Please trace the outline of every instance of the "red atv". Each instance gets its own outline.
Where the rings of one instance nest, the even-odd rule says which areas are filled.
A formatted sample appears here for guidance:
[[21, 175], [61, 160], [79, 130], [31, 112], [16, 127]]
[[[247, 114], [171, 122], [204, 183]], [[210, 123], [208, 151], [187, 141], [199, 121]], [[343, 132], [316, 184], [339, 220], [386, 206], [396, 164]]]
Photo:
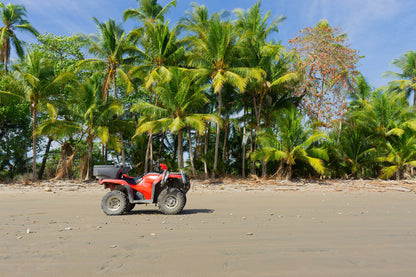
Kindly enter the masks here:
[[153, 203], [158, 205], [160, 211], [165, 214], [177, 214], [182, 211], [186, 203], [186, 194], [190, 188], [190, 180], [187, 174], [182, 172], [178, 173], [169, 173], [166, 164], [156, 164], [155, 168], [158, 172], [148, 173], [138, 177], [131, 177], [125, 174], [131, 168], [115, 165], [98, 165], [93, 167], [93, 175], [99, 178], [100, 184], [111, 190], [102, 198], [101, 207], [105, 214], [110, 215], [119, 215], [132, 210], [136, 204], [148, 204]]

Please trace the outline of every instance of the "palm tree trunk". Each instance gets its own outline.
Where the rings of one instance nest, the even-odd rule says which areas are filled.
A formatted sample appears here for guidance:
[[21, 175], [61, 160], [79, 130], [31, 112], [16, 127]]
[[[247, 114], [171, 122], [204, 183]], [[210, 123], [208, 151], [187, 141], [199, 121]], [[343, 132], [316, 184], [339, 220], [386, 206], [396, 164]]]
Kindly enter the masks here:
[[51, 143], [53, 142], [53, 138], [50, 138], [49, 136], [48, 141], [43, 158], [41, 167], [39, 172], [38, 177], [41, 180], [43, 177], [44, 171], [45, 169], [48, 156], [50, 149]]
[[208, 123], [208, 127], [207, 125], [205, 134], [204, 143], [204, 169], [205, 179], [208, 179], [208, 175], [209, 175], [207, 163], [208, 149], [209, 140], [210, 132], [210, 127], [211, 123]]
[[151, 148], [150, 146], [152, 142], [152, 134], [153, 133], [149, 132], [149, 136], [147, 148], [145, 158], [145, 160], [144, 173], [148, 173], [149, 171], [149, 166], [148, 162], [149, 160], [150, 148]]
[[250, 172], [252, 175], [256, 175], [255, 161], [253, 161], [251, 160], [251, 156], [254, 150], [254, 139], [253, 130], [251, 127], [250, 134], [251, 137], [250, 142], [250, 157], [251, 163]]
[[[244, 120], [243, 132], [242, 151], [242, 178], [244, 178], [246, 177], [245, 173], [246, 167], [246, 133], [246, 123]], [[244, 108], [244, 116], [246, 112]]]
[[200, 150], [198, 146], [199, 136], [199, 132], [197, 129], [195, 135], [194, 152], [194, 161], [198, 160], [200, 156]]
[[188, 132], [189, 146], [189, 152], [191, 166], [192, 174], [194, 177], [196, 174], [194, 163], [193, 153], [192, 148], [192, 143], [191, 130], [192, 129], [188, 128]]
[[183, 168], [183, 137], [182, 130], [179, 130], [178, 133], [178, 166], [179, 170]]
[[229, 125], [228, 119], [227, 119], [224, 132], [224, 136], [223, 149], [222, 157], [223, 161], [228, 161], [228, 159], [226, 151], [227, 140]]
[[93, 147], [93, 141], [91, 139], [87, 139], [88, 141], [88, 149], [87, 166], [87, 173], [85, 179], [86, 180], [91, 180], [92, 178], [93, 170], [92, 165], [92, 161], [93, 155], [92, 157]]
[[32, 142], [32, 151], [33, 155], [32, 168], [33, 180], [35, 180], [37, 179], [36, 166], [36, 137], [37, 121], [36, 112], [37, 108], [36, 106], [36, 102], [32, 103], [32, 113], [33, 123]]
[[[216, 136], [215, 150], [214, 155], [214, 161], [213, 170], [211, 178], [215, 178], [218, 164], [218, 152], [219, 148], [220, 130], [220, 125], [218, 121], [217, 125]], [[222, 109], [221, 90], [222, 90], [221, 87], [218, 91], [218, 117], [220, 121], [221, 119], [221, 107]]]
[[291, 180], [292, 178], [292, 164], [289, 163], [287, 169], [287, 173], [286, 178], [287, 180]]
[[[125, 153], [124, 144], [123, 135], [120, 131], [120, 137], [121, 149], [122, 165], [125, 166], [126, 166], [125, 159]], [[117, 86], [116, 79], [116, 75], [114, 72], [113, 79], [114, 95], [116, 100], [118, 99], [117, 90], [116, 84]], [[120, 119], [120, 116], [117, 112], [117, 118]]]

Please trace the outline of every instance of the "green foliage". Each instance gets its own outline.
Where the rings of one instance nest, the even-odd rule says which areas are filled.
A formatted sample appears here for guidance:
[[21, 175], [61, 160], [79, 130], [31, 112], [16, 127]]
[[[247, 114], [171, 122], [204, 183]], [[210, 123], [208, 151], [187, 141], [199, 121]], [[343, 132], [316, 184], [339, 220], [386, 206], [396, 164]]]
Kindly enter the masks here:
[[[408, 102], [414, 94], [416, 53], [412, 50], [392, 62], [399, 72], [385, 73], [396, 78], [388, 88], [374, 89], [355, 69], [358, 53], [348, 45], [346, 35], [324, 21], [304, 29], [290, 42], [294, 47], [291, 51], [269, 38], [276, 33], [285, 16], [273, 17], [270, 11], [262, 12], [260, 0], [247, 10], [235, 9], [232, 14], [226, 12], [210, 14], [206, 6], [193, 4], [176, 25], [164, 20], [167, 12], [177, 4], [175, 0], [163, 6], [156, 0], [138, 0], [138, 8], [124, 11], [124, 20], [137, 20], [139, 28], [125, 32], [122, 24], [110, 19], [101, 22], [94, 18], [98, 32], [91, 36], [58, 36], [48, 33], [41, 35], [27, 22], [24, 6], [0, 3], [0, 16], [4, 25], [0, 30], [0, 43], [2, 64], [0, 78], [0, 177], [9, 179], [27, 171], [27, 152], [31, 144], [33, 153], [32, 170], [36, 176], [36, 161], [44, 156], [47, 177], [53, 177], [67, 161], [77, 177], [91, 179], [93, 163], [106, 163], [110, 154], [115, 162], [127, 160], [138, 174], [147, 171], [149, 158], [156, 157], [174, 170], [182, 168], [196, 175], [200, 173], [243, 175], [249, 173], [275, 174], [285, 178], [320, 176], [351, 178], [407, 178], [416, 164], [416, 113]], [[38, 42], [26, 46], [15, 36], [18, 29], [38, 36]], [[22, 60], [12, 66], [11, 75], [7, 67], [12, 46]], [[46, 140], [62, 144], [61, 148], [45, 150]]]
[[325, 133], [319, 132], [313, 132], [309, 129], [305, 129], [302, 123], [302, 116], [293, 105], [291, 108], [282, 110], [277, 119], [279, 128], [278, 132], [275, 132], [270, 129], [260, 134], [258, 139], [262, 147], [255, 152], [251, 159], [257, 160], [263, 158], [267, 161], [280, 161], [279, 169], [274, 173], [279, 176], [284, 176], [288, 179], [292, 179], [292, 168], [298, 161], [302, 160], [322, 176], [325, 172], [324, 160], [328, 160], [327, 150], [319, 146], [319, 142], [330, 139]]

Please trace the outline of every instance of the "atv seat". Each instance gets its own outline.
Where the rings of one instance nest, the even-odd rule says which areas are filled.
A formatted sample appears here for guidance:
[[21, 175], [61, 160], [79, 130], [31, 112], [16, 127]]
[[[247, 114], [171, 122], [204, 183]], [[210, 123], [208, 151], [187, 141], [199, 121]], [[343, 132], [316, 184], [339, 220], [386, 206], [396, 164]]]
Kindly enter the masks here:
[[128, 184], [135, 185], [139, 183], [142, 179], [142, 175], [138, 177], [131, 177], [125, 174], [123, 174], [122, 179], [126, 181]]

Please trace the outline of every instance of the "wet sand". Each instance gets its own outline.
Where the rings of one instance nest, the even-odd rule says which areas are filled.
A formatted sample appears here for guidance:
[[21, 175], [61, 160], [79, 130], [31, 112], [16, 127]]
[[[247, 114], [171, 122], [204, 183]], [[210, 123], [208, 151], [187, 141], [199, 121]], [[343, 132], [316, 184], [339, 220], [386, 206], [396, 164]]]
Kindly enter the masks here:
[[194, 190], [188, 193], [188, 201], [182, 214], [173, 216], [161, 215], [154, 205], [138, 205], [130, 214], [108, 217], [101, 211], [100, 202], [106, 191], [102, 189], [54, 192], [36, 191], [23, 191], [1, 189], [0, 194], [0, 276], [416, 276], [416, 194], [399, 192], [318, 192], [220, 191]]

